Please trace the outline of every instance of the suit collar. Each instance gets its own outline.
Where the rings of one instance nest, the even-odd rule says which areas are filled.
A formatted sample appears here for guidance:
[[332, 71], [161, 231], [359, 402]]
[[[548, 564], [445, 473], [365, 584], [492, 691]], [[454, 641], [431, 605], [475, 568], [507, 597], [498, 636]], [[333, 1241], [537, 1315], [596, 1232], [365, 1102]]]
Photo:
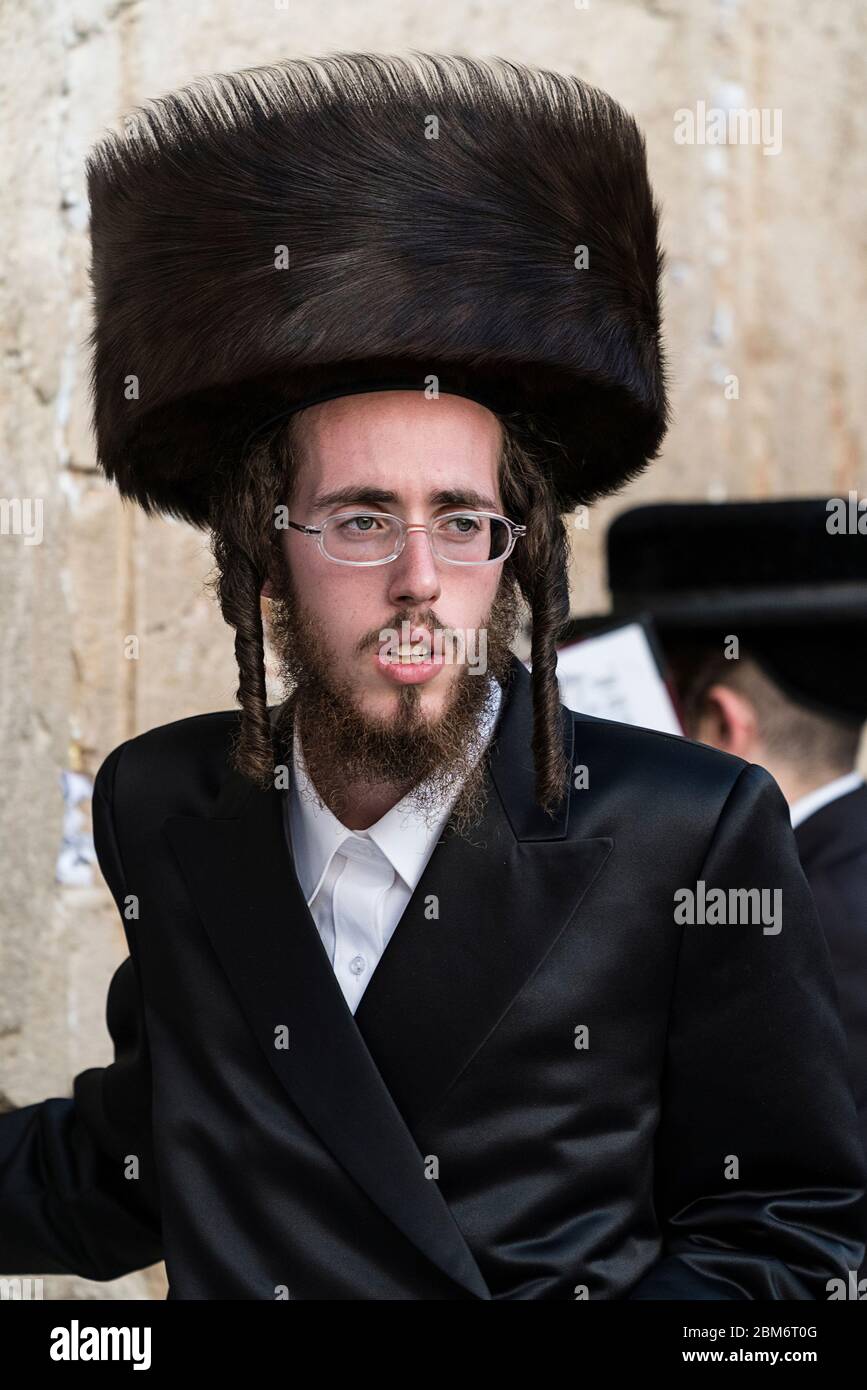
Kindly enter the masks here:
[[794, 833], [801, 863], [807, 873], [840, 861], [867, 849], [867, 786], [862, 785], [824, 805], [796, 827]]
[[[227, 776], [212, 817], [172, 816], [162, 826], [207, 932], [266, 1058], [294, 1103], [346, 1171], [417, 1248], [472, 1295], [489, 1298], [488, 1287], [436, 1181], [427, 1178], [415, 1134], [453, 1086], [568, 922], [611, 851], [611, 839], [568, 839], [568, 800], [553, 819], [533, 806], [531, 678], [515, 658], [491, 752], [485, 820], [468, 840], [449, 834], [438, 843], [352, 1018], [300, 888], [283, 828], [280, 797], [274, 789], [260, 790], [233, 772]], [[573, 718], [561, 707], [564, 748], [572, 756]], [[275, 1049], [275, 1028], [289, 1028], [290, 1047]]]
[[858, 771], [852, 770], [846, 774], [836, 777], [823, 785], [807, 793], [793, 802], [790, 808], [790, 816], [793, 827], [796, 828], [823, 807], [830, 804], [839, 797], [846, 795], [864, 784], [864, 779]]

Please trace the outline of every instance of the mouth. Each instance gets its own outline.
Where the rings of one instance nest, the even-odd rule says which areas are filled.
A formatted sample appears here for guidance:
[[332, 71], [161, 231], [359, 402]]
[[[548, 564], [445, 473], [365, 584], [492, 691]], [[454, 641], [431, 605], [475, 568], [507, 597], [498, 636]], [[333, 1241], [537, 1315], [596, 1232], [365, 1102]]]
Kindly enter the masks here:
[[438, 673], [444, 664], [444, 653], [434, 651], [432, 634], [425, 628], [416, 628], [409, 635], [409, 640], [398, 643], [384, 641], [373, 655], [377, 670], [393, 682], [404, 685], [426, 682]]

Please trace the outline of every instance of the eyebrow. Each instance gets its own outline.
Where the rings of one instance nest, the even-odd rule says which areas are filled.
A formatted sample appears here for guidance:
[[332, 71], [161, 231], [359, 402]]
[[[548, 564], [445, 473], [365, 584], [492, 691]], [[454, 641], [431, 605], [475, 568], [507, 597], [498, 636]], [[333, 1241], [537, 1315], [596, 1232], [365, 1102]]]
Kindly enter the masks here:
[[[366, 505], [386, 505], [399, 503], [399, 496], [395, 491], [369, 485], [356, 483], [335, 490], [317, 492], [312, 501], [312, 508], [316, 510], [331, 506], [360, 503]], [[471, 488], [459, 488], [434, 491], [428, 494], [428, 503], [434, 506], [450, 505], [486, 511], [499, 512], [499, 504], [488, 495]]]

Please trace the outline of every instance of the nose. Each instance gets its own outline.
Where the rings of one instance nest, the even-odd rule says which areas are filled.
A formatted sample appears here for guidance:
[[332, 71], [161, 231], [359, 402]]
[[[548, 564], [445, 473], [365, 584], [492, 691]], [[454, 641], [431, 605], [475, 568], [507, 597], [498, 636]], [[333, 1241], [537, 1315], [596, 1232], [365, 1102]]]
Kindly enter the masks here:
[[430, 538], [423, 526], [410, 528], [406, 536], [404, 547], [400, 555], [387, 566], [389, 572], [389, 599], [392, 604], [421, 603], [432, 604], [441, 595], [441, 579], [436, 560], [431, 548]]

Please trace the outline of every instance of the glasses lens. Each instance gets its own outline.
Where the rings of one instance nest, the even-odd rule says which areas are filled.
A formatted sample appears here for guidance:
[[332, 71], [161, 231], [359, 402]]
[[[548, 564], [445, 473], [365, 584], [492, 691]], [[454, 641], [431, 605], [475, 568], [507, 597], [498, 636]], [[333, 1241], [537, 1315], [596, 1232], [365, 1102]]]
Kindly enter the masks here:
[[468, 563], [485, 563], [499, 558], [507, 551], [510, 539], [510, 530], [505, 522], [477, 512], [468, 512], [439, 518], [433, 529], [433, 542], [436, 553], [446, 560]]
[[373, 513], [342, 514], [328, 518], [323, 529], [323, 547], [328, 555], [335, 560], [361, 563], [387, 559], [393, 555], [398, 545], [399, 527], [390, 518]]

